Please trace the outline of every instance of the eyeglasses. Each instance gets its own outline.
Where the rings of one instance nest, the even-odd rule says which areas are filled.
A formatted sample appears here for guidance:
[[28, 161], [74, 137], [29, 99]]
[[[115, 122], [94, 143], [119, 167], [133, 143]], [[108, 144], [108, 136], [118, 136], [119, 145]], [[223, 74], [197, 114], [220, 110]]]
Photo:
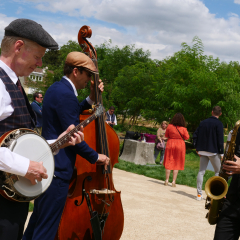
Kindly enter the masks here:
[[90, 79], [93, 75], [91, 72], [87, 71], [86, 72], [87, 75]]
[[93, 73], [90, 72], [86, 69], [82, 67], [76, 67], [81, 74], [83, 70], [84, 71], [85, 71], [87, 76], [90, 78], [93, 76]]

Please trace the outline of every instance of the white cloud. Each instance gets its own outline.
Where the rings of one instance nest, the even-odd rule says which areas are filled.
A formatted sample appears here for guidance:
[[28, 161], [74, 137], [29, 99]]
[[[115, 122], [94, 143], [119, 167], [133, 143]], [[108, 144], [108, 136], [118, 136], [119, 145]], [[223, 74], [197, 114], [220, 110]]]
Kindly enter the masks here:
[[240, 4], [240, 0], [234, 0], [234, 3], [239, 4]]
[[4, 14], [0, 13], [0, 41], [1, 41], [4, 35], [4, 28], [9, 25], [9, 23], [15, 19], [16, 18], [10, 17], [8, 17]]
[[[240, 57], [239, 45], [240, 39], [240, 19], [238, 15], [234, 13], [230, 14], [228, 19], [218, 18], [209, 12], [208, 8], [199, 0], [130, 0], [78, 0], [68, 0], [67, 2], [64, 0], [25, 0], [25, 2], [35, 3], [36, 8], [43, 12], [61, 13], [62, 18], [54, 19], [39, 18], [42, 24], [53, 36], [60, 45], [64, 44], [69, 40], [73, 40], [77, 41], [77, 34], [81, 25], [90, 24], [94, 34], [90, 40], [94, 45], [98, 45], [111, 38], [114, 45], [118, 45], [120, 47], [125, 45], [134, 44], [138, 47], [142, 47], [145, 51], [149, 49], [152, 54], [152, 58], [162, 59], [181, 49], [181, 42], [186, 42], [190, 45], [194, 36], [198, 36], [202, 40], [205, 47], [205, 53], [210, 54], [223, 60], [229, 59], [237, 61]], [[71, 17], [64, 21], [63, 15]], [[240, 4], [240, 0], [233, 1]]]

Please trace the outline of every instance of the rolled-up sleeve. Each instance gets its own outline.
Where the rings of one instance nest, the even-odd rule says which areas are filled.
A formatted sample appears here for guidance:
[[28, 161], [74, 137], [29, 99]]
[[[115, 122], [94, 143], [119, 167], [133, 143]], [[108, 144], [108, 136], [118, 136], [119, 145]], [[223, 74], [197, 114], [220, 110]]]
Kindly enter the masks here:
[[4, 147], [0, 147], [0, 170], [6, 172], [22, 176], [25, 176], [27, 172], [29, 167], [30, 161], [29, 159], [12, 152], [8, 149]]

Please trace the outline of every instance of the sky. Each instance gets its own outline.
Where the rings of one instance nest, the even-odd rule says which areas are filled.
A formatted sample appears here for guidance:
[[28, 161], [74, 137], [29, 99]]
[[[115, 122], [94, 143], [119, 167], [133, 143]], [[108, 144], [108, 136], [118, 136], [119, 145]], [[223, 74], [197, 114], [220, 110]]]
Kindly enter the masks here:
[[77, 41], [77, 36], [80, 28], [84, 25], [90, 26], [92, 30], [92, 36], [89, 40], [93, 46], [99, 45], [111, 39], [112, 45], [121, 48], [126, 45], [135, 44], [135, 48], [141, 48], [145, 51], [149, 50], [151, 53], [151, 58], [161, 60], [173, 55], [173, 54], [181, 49], [181, 43], [185, 42], [192, 47], [193, 36], [197, 36], [202, 40], [204, 47], [204, 54], [212, 56], [226, 62], [233, 61], [240, 61], [240, 0], [134, 0], [0, 0], [0, 42], [4, 35], [4, 28], [13, 20], [19, 18], [26, 18], [31, 19], [41, 24], [44, 29], [48, 31], [60, 46], [64, 45], [70, 40]]

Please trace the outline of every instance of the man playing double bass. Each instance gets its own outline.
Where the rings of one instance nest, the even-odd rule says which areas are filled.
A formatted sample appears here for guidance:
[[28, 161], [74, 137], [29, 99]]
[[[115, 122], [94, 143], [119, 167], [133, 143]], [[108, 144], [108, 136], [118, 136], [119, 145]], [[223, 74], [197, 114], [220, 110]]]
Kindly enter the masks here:
[[[69, 123], [76, 125], [79, 125], [79, 116], [83, 110], [91, 108], [91, 106], [95, 100], [95, 95], [94, 84], [92, 80], [92, 74], [98, 74], [98, 71], [91, 59], [83, 53], [77, 52], [72, 52], [67, 55], [64, 68], [64, 76], [59, 82], [55, 82], [47, 91], [44, 98], [43, 111], [43, 121], [42, 134], [44, 138], [51, 139], [58, 135]], [[34, 209], [28, 226], [24, 235], [23, 240], [36, 240], [41, 239], [54, 240], [59, 224], [67, 196], [69, 184], [73, 171], [77, 154], [88, 160], [92, 164], [98, 164], [105, 165], [105, 169], [109, 163], [109, 158], [105, 155], [99, 154], [87, 145], [83, 140], [80, 144], [60, 150], [59, 154], [55, 158], [55, 176], [51, 185], [45, 193], [35, 200]], [[90, 96], [80, 103], [77, 98], [78, 94], [76, 90], [85, 88], [90, 80], [91, 82], [91, 91]], [[103, 91], [103, 84], [100, 79], [99, 89]]]

